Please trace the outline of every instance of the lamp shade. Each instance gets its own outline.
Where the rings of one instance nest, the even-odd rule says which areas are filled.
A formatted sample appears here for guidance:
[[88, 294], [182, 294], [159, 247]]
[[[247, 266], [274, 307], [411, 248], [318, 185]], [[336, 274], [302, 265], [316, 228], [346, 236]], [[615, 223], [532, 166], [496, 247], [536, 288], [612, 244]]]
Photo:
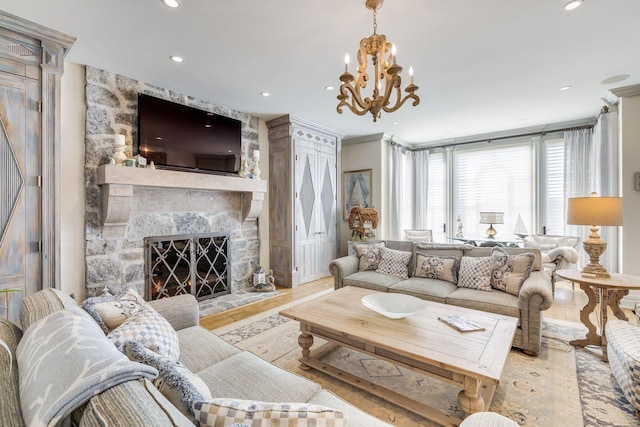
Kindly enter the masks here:
[[567, 223], [577, 225], [617, 226], [623, 225], [622, 206], [622, 197], [604, 197], [592, 196], [590, 197], [568, 198], [567, 215]]
[[504, 214], [503, 212], [480, 212], [480, 224], [501, 224], [505, 223], [503, 218]]

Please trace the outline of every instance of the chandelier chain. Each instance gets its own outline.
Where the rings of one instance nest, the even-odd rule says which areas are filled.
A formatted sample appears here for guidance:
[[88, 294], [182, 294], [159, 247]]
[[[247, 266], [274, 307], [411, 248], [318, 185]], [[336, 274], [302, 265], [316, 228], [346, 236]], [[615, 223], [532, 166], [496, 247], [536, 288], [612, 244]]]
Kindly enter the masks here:
[[377, 11], [375, 8], [373, 11], [373, 34], [377, 34]]

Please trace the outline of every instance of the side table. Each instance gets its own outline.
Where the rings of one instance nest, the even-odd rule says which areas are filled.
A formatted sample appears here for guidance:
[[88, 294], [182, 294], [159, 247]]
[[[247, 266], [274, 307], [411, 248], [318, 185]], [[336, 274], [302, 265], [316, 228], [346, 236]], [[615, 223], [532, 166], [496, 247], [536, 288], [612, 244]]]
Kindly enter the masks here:
[[[589, 345], [601, 346], [603, 360], [608, 362], [607, 343], [605, 332], [605, 328], [607, 320], [607, 307], [611, 308], [614, 315], [620, 320], [629, 320], [619, 306], [620, 300], [633, 289], [640, 289], [640, 277], [626, 274], [612, 273], [610, 278], [598, 277], [584, 277], [579, 270], [559, 270], [554, 273], [561, 278], [579, 284], [581, 289], [587, 294], [588, 302], [582, 309], [580, 313], [581, 322], [589, 329], [585, 339], [579, 339], [571, 341], [571, 345], [582, 347]], [[596, 327], [588, 317], [594, 310], [600, 301], [598, 315], [600, 326], [600, 336]]]

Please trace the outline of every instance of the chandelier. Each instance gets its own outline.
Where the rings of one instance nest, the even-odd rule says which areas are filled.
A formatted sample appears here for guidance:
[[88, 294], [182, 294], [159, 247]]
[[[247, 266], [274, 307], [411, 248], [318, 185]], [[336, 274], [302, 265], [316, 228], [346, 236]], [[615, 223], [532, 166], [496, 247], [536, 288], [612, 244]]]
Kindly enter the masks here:
[[[418, 88], [413, 82], [413, 70], [411, 66], [409, 70], [410, 83], [404, 90], [407, 94], [402, 98], [401, 85], [401, 77], [402, 67], [396, 63], [396, 46], [386, 40], [386, 36], [382, 34], [377, 34], [377, 10], [383, 5], [383, 0], [365, 0], [366, 8], [373, 10], [373, 34], [361, 40], [357, 56], [358, 62], [356, 78], [349, 71], [349, 55], [345, 55], [345, 71], [340, 77], [341, 84], [340, 93], [337, 97], [340, 102], [337, 107], [337, 112], [341, 114], [344, 106], [348, 108], [355, 114], [360, 116], [370, 112], [375, 123], [381, 116], [382, 110], [388, 113], [396, 111], [409, 99], [413, 99], [412, 106], [417, 106], [421, 99], [414, 93]], [[362, 97], [361, 90], [365, 88], [369, 80], [368, 69], [368, 56], [371, 56], [371, 61], [373, 68], [373, 93], [371, 97]]]

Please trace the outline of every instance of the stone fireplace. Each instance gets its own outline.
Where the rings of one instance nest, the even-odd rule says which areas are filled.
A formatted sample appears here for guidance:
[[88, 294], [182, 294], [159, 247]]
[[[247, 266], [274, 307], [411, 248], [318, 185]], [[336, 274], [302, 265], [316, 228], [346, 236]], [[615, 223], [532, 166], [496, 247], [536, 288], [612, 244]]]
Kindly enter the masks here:
[[154, 300], [184, 294], [193, 294], [199, 301], [231, 293], [229, 282], [229, 274], [231, 265], [228, 251], [229, 235], [225, 233], [206, 233], [175, 236], [149, 237], [145, 238], [145, 271], [146, 293], [148, 299]]
[[141, 92], [241, 120], [243, 154], [258, 148], [258, 120], [249, 115], [204, 102], [115, 74], [86, 66], [85, 179], [86, 202], [85, 227], [85, 256], [87, 297], [95, 295], [106, 287], [113, 293], [133, 285], [147, 299], [144, 274], [145, 238], [208, 233], [222, 233], [228, 236], [227, 245], [229, 257], [232, 261], [228, 273], [229, 292], [250, 289], [253, 267], [259, 263], [259, 241], [257, 220], [267, 186], [265, 181], [226, 176], [126, 167], [107, 164], [112, 152], [114, 135], [120, 133], [126, 136], [126, 155], [131, 157], [132, 141], [137, 140], [137, 94]]

